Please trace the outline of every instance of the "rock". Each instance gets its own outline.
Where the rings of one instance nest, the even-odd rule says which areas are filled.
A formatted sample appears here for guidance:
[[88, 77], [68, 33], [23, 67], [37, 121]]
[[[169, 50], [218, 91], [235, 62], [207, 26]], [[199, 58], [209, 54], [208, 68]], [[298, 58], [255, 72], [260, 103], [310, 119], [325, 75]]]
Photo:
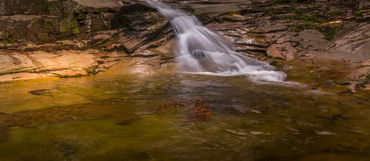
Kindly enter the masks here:
[[363, 15], [365, 16], [357, 17], [356, 16], [356, 21], [361, 22], [366, 22], [370, 21], [370, 15]]
[[370, 59], [366, 59], [365, 61], [364, 59], [362, 63], [358, 63], [352, 66], [353, 70], [351, 72], [348, 76], [351, 80], [358, 80], [367, 81], [368, 77], [369, 79], [370, 71]]
[[278, 32], [285, 31], [289, 28], [286, 25], [282, 24], [262, 24], [262, 26], [258, 29], [261, 29], [263, 33], [267, 33]]
[[270, 42], [264, 37], [258, 37], [258, 35], [254, 35], [248, 34], [248, 35], [241, 38], [234, 42], [237, 46], [238, 45], [253, 46], [261, 48], [267, 48], [270, 44]]
[[72, 0], [83, 6], [91, 7], [96, 8], [119, 8], [123, 6], [123, 2], [122, 4], [121, 0]]
[[235, 14], [231, 14], [233, 15], [226, 15], [221, 17], [222, 20], [225, 21], [232, 21], [239, 22], [243, 22], [247, 20], [247, 17], [241, 15]]
[[250, 53], [251, 51], [251, 53], [255, 52], [262, 53], [266, 53], [266, 48], [263, 48], [255, 46], [237, 46], [235, 50], [238, 52], [245, 52]]
[[324, 39], [324, 35], [321, 33], [319, 31], [310, 29], [311, 30], [305, 30], [301, 32], [299, 32], [297, 36], [291, 37], [291, 40], [294, 41], [299, 42], [303, 47], [303, 48], [311, 50], [325, 50], [329, 48], [331, 43], [328, 41]]
[[55, 75], [48, 73], [14, 73], [8, 74], [0, 75], [0, 82], [12, 82], [22, 80], [41, 79], [40, 78], [56, 77], [55, 76]]
[[[0, 82], [9, 82], [17, 80], [24, 80], [48, 77], [74, 77], [95, 74], [106, 70], [117, 63], [121, 58], [127, 54], [133, 54], [136, 58], [132, 61], [142, 61], [143, 57], [152, 57], [152, 55], [136, 55], [132, 53], [143, 53], [148, 49], [154, 49], [164, 44], [171, 39], [173, 35], [170, 31], [168, 20], [166, 20], [154, 9], [140, 2], [134, 3], [130, 0], [72, 0], [60, 1], [32, 0], [23, 3], [31, 5], [29, 6], [23, 6], [13, 11], [7, 9], [14, 7], [14, 4], [24, 2], [21, 0], [13, 3], [0, 2], [0, 14], [5, 14], [0, 16], [1, 39], [2, 41], [0, 52]], [[32, 8], [38, 3], [43, 4], [43, 8]], [[158, 58], [158, 66], [160, 66], [162, 59]], [[153, 57], [159, 55], [155, 53]]]
[[48, 53], [43, 51], [38, 51], [26, 53], [18, 53], [14, 52], [10, 53], [0, 53], [0, 82], [9, 82], [17, 80], [26, 80], [38, 78], [53, 77], [71, 77], [82, 76], [91, 74], [95, 74], [99, 72], [103, 71], [117, 63], [117, 60], [120, 60], [122, 56], [121, 56], [115, 52], [109, 53], [104, 53], [97, 50], [88, 50], [84, 51], [71, 50], [67, 51], [60, 51], [52, 53]]
[[52, 93], [50, 89], [39, 89], [41, 90], [36, 90], [28, 91], [29, 94], [38, 96], [43, 95], [51, 95]]
[[370, 1], [366, 0], [360, 0], [358, 7], [358, 9], [362, 9], [366, 8], [370, 6]]
[[104, 72], [98, 74], [103, 75], [132, 75], [132, 74], [139, 75], [150, 75], [160, 73], [170, 73], [176, 71], [175, 57], [172, 49], [173, 41], [169, 41], [169, 42], [159, 47], [153, 49], [145, 50], [140, 50], [128, 56], [122, 58], [122, 60], [116, 65]]
[[347, 90], [340, 92], [340, 94], [352, 94], [356, 93], [356, 87], [357, 83], [355, 82], [351, 82], [351, 83], [348, 88]]
[[296, 14], [292, 13], [285, 13], [283, 14], [279, 14], [274, 16], [275, 19], [283, 19], [290, 18], [294, 16], [296, 16]]
[[270, 46], [267, 50], [267, 55], [272, 57], [274, 58], [278, 58], [283, 59], [289, 61], [294, 60], [295, 56], [294, 56], [296, 52], [297, 52], [295, 48], [293, 48], [289, 42], [286, 42], [282, 44], [274, 44]]
[[19, 0], [15, 1], [9, 0], [2, 0], [0, 3], [0, 16], [9, 15], [25, 14], [32, 15], [40, 15], [47, 14], [48, 10], [46, 5], [47, 1], [48, 0]]
[[[22, 40], [38, 42], [52, 42], [78, 35], [84, 35], [80, 37], [87, 38], [91, 36], [87, 34], [93, 34], [97, 31], [108, 30], [124, 27], [139, 28], [146, 29], [151, 25], [159, 20], [158, 16], [153, 18], [154, 14], [148, 14], [154, 12], [155, 10], [139, 2], [134, 4], [129, 0], [67, 0], [63, 1], [37, 0], [20, 0], [18, 1], [8, 1], [0, 2], [0, 27], [3, 31], [8, 33], [13, 36], [15, 41], [22, 41]], [[147, 23], [149, 19], [152, 23]]]
[[133, 74], [138, 75], [151, 75], [160, 72], [170, 72], [171, 70], [170, 68], [162, 67], [160, 61], [161, 63], [161, 60], [159, 56], [154, 56], [156, 57], [127, 57], [123, 58], [121, 62], [105, 72], [100, 74], [101, 75], [118, 75], [116, 74], [123, 75], [129, 75]]
[[337, 36], [334, 40], [334, 46], [330, 49], [330, 53], [332, 53], [333, 57], [337, 59], [354, 62], [359, 62], [365, 60], [369, 60], [370, 58], [370, 24], [366, 23], [364, 24], [351, 24], [347, 26], [344, 27], [343, 31], [339, 32]]
[[242, 9], [235, 4], [209, 4], [205, 5], [201, 4], [190, 4], [189, 6], [193, 9], [195, 14], [197, 15], [204, 14], [208, 14], [214, 16], [222, 15], [223, 14], [233, 12], [238, 12]]

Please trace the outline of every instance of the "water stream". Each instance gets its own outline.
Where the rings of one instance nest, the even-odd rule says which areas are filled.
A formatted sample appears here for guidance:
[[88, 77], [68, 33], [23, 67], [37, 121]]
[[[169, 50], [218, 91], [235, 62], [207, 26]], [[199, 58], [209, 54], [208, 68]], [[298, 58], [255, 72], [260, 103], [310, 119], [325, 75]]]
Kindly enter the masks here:
[[236, 75], [248, 75], [253, 79], [259, 81], [281, 82], [285, 79], [286, 75], [281, 72], [274, 71], [272, 66], [268, 65], [268, 64], [246, 56], [232, 50], [232, 43], [226, 40], [226, 39], [205, 27], [195, 16], [178, 9], [159, 2], [155, 2], [150, 0], [144, 0], [146, 3], [155, 8], [164, 16], [170, 19], [170, 22], [177, 36], [176, 52], [180, 71], [201, 74], [208, 74], [225, 76]]

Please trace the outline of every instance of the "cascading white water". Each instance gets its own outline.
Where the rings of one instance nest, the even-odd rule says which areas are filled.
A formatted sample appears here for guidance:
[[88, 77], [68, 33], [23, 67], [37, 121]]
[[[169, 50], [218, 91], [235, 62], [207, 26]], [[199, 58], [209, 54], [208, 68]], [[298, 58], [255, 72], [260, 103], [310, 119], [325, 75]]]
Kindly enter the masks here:
[[177, 41], [176, 52], [180, 71], [201, 74], [207, 74], [227, 76], [234, 75], [249, 75], [253, 80], [262, 81], [282, 82], [286, 76], [283, 72], [274, 71], [272, 67], [266, 63], [243, 55], [232, 50], [232, 43], [202, 25], [200, 21], [195, 16], [173, 7], [167, 5], [163, 3], [149, 0], [144, 0], [146, 3], [155, 8], [164, 16], [170, 19], [170, 22], [177, 36]]

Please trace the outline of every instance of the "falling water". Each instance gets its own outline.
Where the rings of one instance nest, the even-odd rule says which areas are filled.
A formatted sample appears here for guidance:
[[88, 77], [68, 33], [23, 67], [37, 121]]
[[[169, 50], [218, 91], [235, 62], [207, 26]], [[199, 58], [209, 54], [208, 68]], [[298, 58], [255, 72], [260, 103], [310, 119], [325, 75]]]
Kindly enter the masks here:
[[176, 52], [178, 61], [179, 69], [184, 72], [203, 74], [207, 74], [227, 76], [234, 75], [249, 75], [253, 80], [260, 81], [282, 82], [286, 76], [284, 73], [275, 71], [273, 67], [268, 64], [246, 56], [232, 50], [232, 43], [228, 41], [224, 38], [202, 25], [200, 21], [195, 16], [178, 9], [159, 2], [155, 2], [150, 0], [144, 0], [146, 3], [155, 8], [164, 16], [170, 19], [170, 22], [177, 36], [177, 41]]

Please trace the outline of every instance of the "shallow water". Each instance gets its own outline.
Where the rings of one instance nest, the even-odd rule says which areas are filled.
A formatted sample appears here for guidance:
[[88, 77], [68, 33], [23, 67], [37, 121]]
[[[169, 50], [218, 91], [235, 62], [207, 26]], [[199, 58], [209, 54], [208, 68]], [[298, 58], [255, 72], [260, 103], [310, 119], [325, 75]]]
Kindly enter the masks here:
[[[259, 161], [264, 160], [325, 161], [363, 161], [370, 160], [370, 108], [368, 98], [315, 92], [294, 86], [252, 83], [246, 76], [222, 77], [216, 76], [181, 74], [168, 74], [149, 76], [97, 76], [78, 78], [37, 80], [0, 85], [0, 161], [62, 161], [143, 160], [232, 160]], [[195, 120], [185, 109], [174, 108], [160, 114], [155, 113], [160, 105], [175, 101], [182, 101], [203, 98], [212, 108], [212, 114], [208, 120]]]

